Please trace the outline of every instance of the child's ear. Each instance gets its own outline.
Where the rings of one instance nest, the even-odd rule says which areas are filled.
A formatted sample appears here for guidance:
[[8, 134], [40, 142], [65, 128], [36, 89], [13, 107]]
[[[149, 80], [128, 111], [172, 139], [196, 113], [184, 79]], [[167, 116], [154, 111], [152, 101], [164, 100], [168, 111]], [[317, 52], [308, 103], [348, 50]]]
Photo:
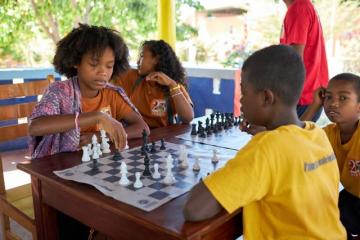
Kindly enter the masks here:
[[275, 97], [274, 93], [270, 90], [269, 89], [265, 89], [264, 91], [263, 89], [263, 101], [264, 105], [273, 105], [275, 101]]

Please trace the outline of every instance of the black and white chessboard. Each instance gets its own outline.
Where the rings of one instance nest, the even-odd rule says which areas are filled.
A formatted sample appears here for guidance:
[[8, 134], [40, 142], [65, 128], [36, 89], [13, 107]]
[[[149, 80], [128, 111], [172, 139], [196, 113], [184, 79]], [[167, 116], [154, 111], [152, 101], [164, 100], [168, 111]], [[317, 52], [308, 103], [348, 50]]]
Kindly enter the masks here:
[[233, 126], [227, 129], [224, 129], [216, 133], [212, 133], [211, 135], [206, 135], [206, 137], [201, 137], [198, 135], [192, 136], [189, 131], [189, 133], [182, 134], [175, 137], [184, 140], [191, 141], [199, 143], [206, 144], [219, 147], [232, 149], [237, 150], [239, 150], [249, 142], [252, 137], [251, 135], [241, 131], [238, 126]]
[[[185, 169], [180, 167], [178, 156], [179, 156], [179, 144], [165, 142], [166, 150], [159, 150], [160, 143], [157, 143], [157, 153], [149, 153], [151, 171], [153, 172], [153, 165], [158, 162], [161, 179], [154, 179], [151, 177], [141, 177], [144, 186], [137, 189], [132, 186], [135, 180], [135, 172], [144, 172], [144, 156], [141, 155], [141, 147], [130, 149], [121, 153], [123, 160], [119, 161], [112, 160], [112, 154], [98, 159], [98, 170], [93, 170], [93, 166], [92, 162], [86, 162], [71, 168], [59, 171], [53, 171], [56, 175], [64, 179], [71, 180], [92, 185], [104, 194], [120, 201], [141, 209], [145, 211], [150, 211], [175, 198], [189, 191], [199, 180], [223, 165], [237, 153], [233, 150], [220, 148], [209, 146], [192, 142], [185, 142], [188, 154], [188, 159], [189, 167]], [[163, 183], [166, 172], [166, 158], [170, 153], [174, 160], [174, 168], [172, 169], [176, 182], [170, 186]], [[121, 161], [126, 161], [128, 172], [128, 178], [131, 183], [127, 186], [122, 186], [119, 184], [120, 176], [120, 169]], [[200, 172], [193, 171], [192, 167], [196, 156], [200, 158]], [[216, 164], [211, 163], [212, 151], [215, 148], [220, 161]]]

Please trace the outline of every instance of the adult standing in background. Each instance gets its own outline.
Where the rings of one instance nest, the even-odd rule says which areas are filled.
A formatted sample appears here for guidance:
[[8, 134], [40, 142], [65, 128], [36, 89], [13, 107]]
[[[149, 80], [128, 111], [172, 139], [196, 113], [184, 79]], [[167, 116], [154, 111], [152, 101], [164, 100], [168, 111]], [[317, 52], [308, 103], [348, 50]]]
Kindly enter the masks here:
[[[303, 114], [308, 106], [312, 103], [313, 97], [313, 92], [320, 87], [326, 87], [328, 83], [328, 68], [323, 33], [320, 19], [313, 5], [310, 0], [283, 0], [287, 7], [287, 12], [283, 22], [280, 40], [280, 43], [292, 46], [302, 58], [306, 69], [306, 77], [303, 89], [297, 107], [297, 113], [299, 117]], [[322, 109], [320, 109], [312, 120], [315, 122], [320, 117]]]

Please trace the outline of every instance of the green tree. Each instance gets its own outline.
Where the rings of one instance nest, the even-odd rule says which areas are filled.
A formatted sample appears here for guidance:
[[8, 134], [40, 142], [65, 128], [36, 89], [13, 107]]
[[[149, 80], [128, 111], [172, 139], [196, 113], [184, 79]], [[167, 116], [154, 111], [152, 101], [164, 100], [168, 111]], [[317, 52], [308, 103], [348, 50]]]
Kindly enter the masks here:
[[[28, 0], [6, 1], [2, 0], [0, 8], [0, 57], [3, 59], [7, 57], [20, 61], [26, 61], [29, 65], [38, 56], [31, 47], [28, 46], [31, 41], [39, 37], [50, 40], [53, 46], [67, 33], [74, 27], [81, 23], [86, 23], [92, 25], [101, 25], [115, 29], [119, 31], [128, 44], [129, 48], [136, 51], [143, 40], [152, 38], [156, 38], [157, 5], [157, 1], [153, 0], [106, 0], [102, 1], [92, 0]], [[177, 21], [179, 27], [177, 30], [180, 39], [185, 39], [196, 35], [196, 29]], [[201, 6], [197, 0], [182, 0], [176, 2], [178, 9], [181, 4], [186, 4], [195, 8], [200, 8]]]

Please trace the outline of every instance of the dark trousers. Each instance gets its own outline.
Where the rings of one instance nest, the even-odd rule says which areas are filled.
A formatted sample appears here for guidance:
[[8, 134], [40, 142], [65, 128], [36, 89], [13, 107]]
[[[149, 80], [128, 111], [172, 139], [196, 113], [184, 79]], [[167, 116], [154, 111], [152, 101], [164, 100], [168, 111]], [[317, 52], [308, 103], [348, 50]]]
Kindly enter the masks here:
[[348, 235], [348, 239], [352, 239], [351, 234], [358, 235], [360, 234], [360, 198], [357, 197], [353, 195], [344, 189], [340, 192], [339, 199], [340, 219], [342, 223], [346, 229]]
[[[298, 117], [302, 117], [300, 116], [305, 112], [309, 105], [297, 105], [297, 113]], [[322, 112], [322, 108], [323, 110], [322, 106], [316, 113], [312, 119], [313, 122], [316, 122], [319, 118]]]

